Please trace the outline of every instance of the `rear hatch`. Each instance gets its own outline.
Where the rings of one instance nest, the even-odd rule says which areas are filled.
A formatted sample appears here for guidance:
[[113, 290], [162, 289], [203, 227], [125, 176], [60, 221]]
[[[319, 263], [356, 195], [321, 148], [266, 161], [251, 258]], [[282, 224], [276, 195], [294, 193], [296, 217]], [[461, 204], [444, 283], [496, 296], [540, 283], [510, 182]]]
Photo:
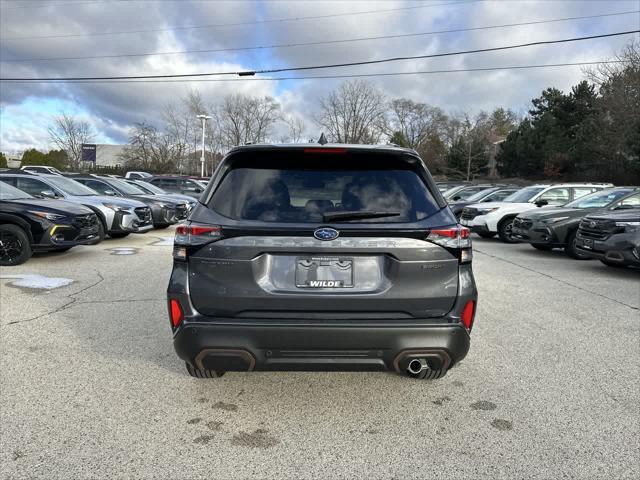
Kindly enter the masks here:
[[423, 164], [416, 156], [400, 150], [378, 151], [371, 149], [273, 149], [241, 150], [230, 155], [216, 173], [203, 199], [190, 217], [191, 230], [181, 229], [175, 243], [188, 245], [189, 279], [190, 296], [195, 308], [204, 315], [229, 318], [364, 319], [405, 319], [443, 316], [452, 309], [458, 293], [459, 251], [451, 247], [450, 231], [457, 231], [456, 221], [440, 196]]

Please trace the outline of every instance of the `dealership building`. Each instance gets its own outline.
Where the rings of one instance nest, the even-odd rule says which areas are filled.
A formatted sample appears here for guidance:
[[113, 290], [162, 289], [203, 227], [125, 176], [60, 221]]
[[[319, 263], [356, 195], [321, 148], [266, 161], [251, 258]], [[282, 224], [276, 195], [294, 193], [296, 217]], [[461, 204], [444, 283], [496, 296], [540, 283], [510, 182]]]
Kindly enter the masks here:
[[83, 160], [87, 161], [94, 162], [97, 167], [115, 167], [122, 166], [124, 162], [121, 156], [124, 152], [126, 145], [100, 144], [83, 144]]

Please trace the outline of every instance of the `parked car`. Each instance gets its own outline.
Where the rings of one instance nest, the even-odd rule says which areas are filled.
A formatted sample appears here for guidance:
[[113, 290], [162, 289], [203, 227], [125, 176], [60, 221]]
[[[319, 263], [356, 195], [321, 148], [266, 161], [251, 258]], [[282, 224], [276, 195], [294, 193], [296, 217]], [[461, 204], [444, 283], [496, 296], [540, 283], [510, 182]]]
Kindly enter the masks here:
[[470, 196], [464, 200], [459, 200], [448, 203], [456, 218], [460, 219], [463, 209], [468, 206], [477, 203], [497, 202], [502, 201], [507, 197], [521, 188], [522, 187], [508, 186], [495, 186], [491, 187], [488, 187]]
[[60, 175], [63, 173], [54, 167], [48, 166], [42, 166], [30, 165], [28, 166], [21, 166], [20, 170], [29, 172], [33, 173], [56, 174]]
[[573, 200], [602, 189], [614, 186], [610, 184], [578, 183], [568, 183], [566, 184], [543, 184], [526, 187], [514, 193], [500, 202], [478, 203], [464, 208], [461, 216], [460, 223], [468, 227], [483, 238], [490, 238], [498, 234], [501, 240], [506, 243], [517, 243], [518, 239], [512, 236], [512, 227], [514, 219], [521, 213], [535, 208], [564, 205]]
[[636, 196], [626, 198], [618, 210], [592, 214], [585, 217], [581, 220], [576, 239], [576, 249], [585, 256], [598, 259], [607, 266], [616, 267], [640, 267], [640, 205]]
[[164, 197], [148, 194], [138, 187], [129, 183], [123, 179], [104, 176], [79, 174], [69, 177], [103, 195], [123, 197], [129, 199], [137, 200], [147, 205], [151, 210], [153, 224], [154, 228], [165, 228], [187, 217], [190, 210], [189, 203], [182, 200], [178, 201]]
[[597, 211], [612, 211], [619, 208], [623, 208], [631, 202], [640, 203], [640, 192], [638, 187], [619, 187], [596, 192], [569, 203], [563, 207], [537, 210], [530, 210], [521, 214], [514, 220], [512, 232], [516, 239], [530, 243], [534, 248], [541, 250], [550, 250], [554, 248], [563, 248], [570, 257], [577, 259], [592, 258], [583, 254], [576, 249], [576, 238], [578, 227], [582, 218]]
[[464, 185], [470, 185], [473, 183], [469, 181], [442, 181], [440, 182], [436, 182], [436, 185], [438, 189], [441, 193], [443, 193], [452, 188]]
[[470, 196], [494, 185], [490, 184], [486, 184], [470, 185], [465, 184], [454, 187], [444, 192], [443, 195], [448, 202], [462, 200]]
[[141, 171], [127, 171], [124, 178], [129, 179], [144, 179], [151, 178], [153, 175], [147, 172]]
[[170, 193], [178, 193], [191, 196], [192, 197], [198, 199], [207, 186], [201, 184], [196, 180], [181, 176], [174, 176], [164, 175], [162, 176], [156, 176], [144, 180]]
[[22, 174], [14, 174], [0, 173], [0, 181], [7, 183], [37, 198], [49, 198], [62, 199], [72, 203], [83, 205], [91, 209], [98, 217], [100, 221], [99, 228], [99, 235], [101, 239], [107, 234], [114, 238], [124, 237], [130, 233], [143, 233], [153, 228], [151, 212], [148, 206], [141, 202], [135, 200], [105, 196], [101, 196], [95, 191], [69, 178], [60, 175], [32, 174], [26, 172]]
[[460, 227], [435, 185], [425, 165], [414, 151], [391, 146], [337, 145], [254, 145], [233, 148], [221, 163], [187, 223], [176, 228], [173, 269], [168, 288], [168, 308], [176, 352], [186, 363], [188, 374], [198, 377], [216, 377], [229, 370], [391, 370], [418, 378], [439, 378], [467, 355], [478, 297], [472, 272], [470, 230]]
[[0, 266], [20, 265], [31, 257], [33, 252], [46, 251], [65, 251], [75, 246], [95, 244], [99, 242], [99, 221], [95, 213], [86, 207], [69, 202], [35, 198], [20, 190], [0, 181]]
[[165, 197], [173, 201], [178, 201], [187, 202], [189, 205], [189, 211], [193, 208], [197, 202], [197, 201], [194, 197], [186, 195], [175, 193], [169, 193], [158, 187], [154, 185], [143, 180], [125, 180], [129, 183], [137, 187], [145, 192], [145, 194], [154, 195], [164, 198]]

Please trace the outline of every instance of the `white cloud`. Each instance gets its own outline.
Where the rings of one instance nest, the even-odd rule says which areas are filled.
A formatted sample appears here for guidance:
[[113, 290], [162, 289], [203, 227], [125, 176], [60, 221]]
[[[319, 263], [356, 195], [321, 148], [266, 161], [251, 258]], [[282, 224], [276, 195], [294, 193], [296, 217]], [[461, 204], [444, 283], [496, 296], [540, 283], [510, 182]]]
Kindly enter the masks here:
[[[77, 56], [224, 48], [339, 39], [485, 26], [637, 9], [637, 1], [592, 2], [588, 1], [485, 1], [459, 5], [433, 6], [447, 1], [434, 0], [427, 8], [372, 14], [335, 17], [321, 19], [116, 35], [78, 37], [2, 42], [0, 59]], [[637, 14], [569, 22], [352, 43], [233, 52], [27, 63], [0, 62], [1, 76], [120, 76], [222, 71], [267, 67], [293, 66], [352, 61], [488, 47], [638, 28]], [[88, 115], [95, 126], [109, 138], [122, 142], [130, 125], [139, 120], [157, 124], [164, 105], [185, 95], [190, 88], [197, 88], [208, 103], [215, 103], [227, 94], [237, 92], [275, 96], [284, 110], [304, 118], [309, 135], [317, 136], [313, 117], [319, 98], [341, 82], [332, 79], [283, 82], [207, 82], [123, 84], [0, 84], [0, 102], [3, 108], [0, 136], [1, 146], [45, 146], [46, 126], [34, 110], [54, 99], [71, 104]], [[331, 14], [414, 6], [412, 1], [347, 2], [339, 1], [218, 2], [196, 1], [95, 2], [63, 7], [24, 8], [3, 12], [0, 37], [67, 34], [112, 31], [162, 29], [175, 26], [230, 24], [260, 20]], [[525, 110], [530, 99], [551, 85], [565, 90], [582, 78], [581, 68], [570, 68], [379, 77], [370, 80], [390, 97], [407, 97], [452, 111], [475, 111], [502, 106]], [[527, 48], [508, 51], [320, 71], [307, 74], [398, 72], [583, 61], [609, 58], [629, 40], [627, 36], [607, 39]]]

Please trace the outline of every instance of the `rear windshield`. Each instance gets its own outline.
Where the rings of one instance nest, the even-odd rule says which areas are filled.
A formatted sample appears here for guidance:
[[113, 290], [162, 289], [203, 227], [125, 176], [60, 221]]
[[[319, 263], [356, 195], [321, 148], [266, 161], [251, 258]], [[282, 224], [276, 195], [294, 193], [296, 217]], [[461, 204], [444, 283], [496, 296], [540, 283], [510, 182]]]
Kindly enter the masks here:
[[[375, 161], [363, 163], [367, 167], [349, 168], [349, 164], [332, 162], [331, 166], [317, 162], [310, 164], [308, 160], [303, 161], [305, 168], [298, 167], [290, 162], [278, 166], [278, 162], [266, 161], [257, 168], [240, 164], [227, 173], [214, 193], [209, 206], [221, 215], [237, 220], [254, 220], [267, 222], [314, 223], [324, 222], [385, 223], [412, 222], [424, 219], [440, 209], [419, 174], [404, 162], [394, 162], [391, 157], [391, 166]], [[376, 218], [363, 218], [370, 213]]]

